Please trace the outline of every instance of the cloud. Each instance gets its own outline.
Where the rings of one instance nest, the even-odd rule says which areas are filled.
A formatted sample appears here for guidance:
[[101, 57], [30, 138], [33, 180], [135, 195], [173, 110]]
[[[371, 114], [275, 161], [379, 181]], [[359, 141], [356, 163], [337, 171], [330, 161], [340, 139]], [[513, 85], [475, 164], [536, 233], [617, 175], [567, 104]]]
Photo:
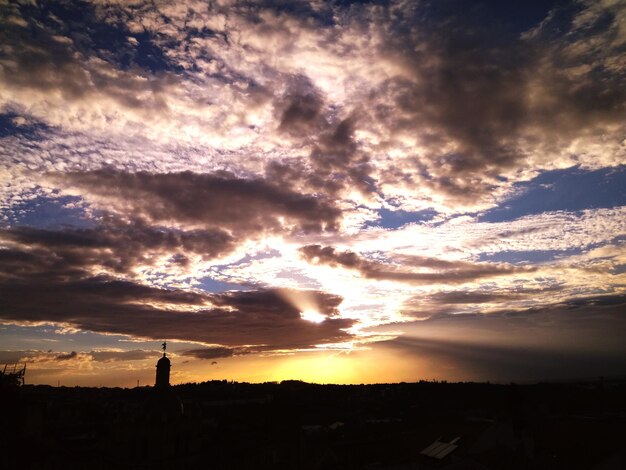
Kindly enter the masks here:
[[232, 357], [237, 350], [235, 348], [217, 347], [211, 348], [202, 348], [183, 351], [182, 354], [184, 356], [193, 357], [199, 359], [212, 359]]
[[[498, 286], [496, 282], [489, 285], [481, 285], [479, 290], [470, 289], [466, 290], [451, 290], [413, 296], [404, 302], [403, 313], [407, 318], [429, 318], [444, 314], [454, 313], [459, 314], [470, 312], [474, 313], [478, 312], [496, 314], [504, 308], [515, 308], [524, 309], [533, 304], [542, 304], [562, 298], [571, 298], [572, 294], [564, 285], [557, 283], [518, 282], [506, 287]], [[539, 285], [540, 287], [531, 288], [530, 285]]]
[[33, 269], [40, 270], [47, 266], [45, 274], [52, 281], [67, 275], [67, 271], [83, 271], [81, 275], [91, 272], [95, 274], [106, 272], [118, 275], [136, 275], [140, 269], [147, 266], [164, 267], [168, 266], [172, 269], [184, 268], [189, 261], [188, 257], [193, 255], [206, 259], [212, 259], [231, 252], [235, 247], [234, 240], [226, 232], [218, 230], [170, 230], [163, 228], [148, 226], [138, 222], [124, 223], [117, 219], [109, 218], [92, 228], [70, 228], [55, 230], [40, 229], [31, 227], [19, 227], [0, 230], [0, 240], [9, 245], [0, 252], [0, 262], [11, 269], [5, 275], [18, 277], [30, 269], [29, 261], [34, 263]]
[[535, 214], [501, 222], [486, 222], [473, 217], [457, 217], [429, 222], [408, 224], [396, 230], [372, 229], [353, 235], [336, 238], [337, 242], [351, 246], [360, 253], [382, 251], [393, 253], [422, 253], [438, 259], [475, 259], [485, 254], [513, 251], [521, 252], [565, 250], [574, 249], [588, 249], [600, 244], [616, 243], [620, 235], [626, 233], [626, 206], [605, 209], [585, 210], [578, 212], [558, 211]]
[[353, 188], [364, 194], [371, 193], [375, 188], [375, 182], [371, 176], [372, 168], [369, 155], [361, 151], [355, 139], [356, 119], [352, 116], [340, 121], [337, 126], [321, 136], [314, 148], [310, 159], [316, 170], [309, 179], [315, 186], [324, 187], [331, 193], [344, 187], [343, 179], [347, 180], [349, 188]]
[[133, 361], [139, 361], [156, 357], [154, 351], [138, 350], [93, 350], [88, 353], [94, 359], [92, 360], [99, 362], [110, 362]]
[[[349, 340], [352, 336], [342, 330], [352, 326], [355, 321], [329, 317], [320, 324], [313, 324], [300, 318], [300, 312], [282, 299], [279, 293], [273, 291], [241, 292], [219, 295], [203, 295], [180, 291], [155, 289], [128, 282], [100, 277], [65, 283], [26, 284], [3, 283], [0, 292], [6, 308], [2, 313], [3, 319], [15, 322], [47, 322], [66, 323], [81, 329], [106, 333], [114, 333], [157, 339], [166, 334], [173, 339], [230, 345], [253, 344], [266, 344], [276, 348], [301, 348], [323, 343], [335, 343]], [[201, 302], [182, 305], [196, 308], [193, 312], [175, 307], [188, 300], [196, 296]], [[167, 303], [167, 307], [152, 306], [152, 302]], [[212, 302], [218, 303], [221, 308], [204, 306]], [[65, 299], [72, 299], [72, 306], [64, 306]]]
[[64, 361], [74, 359], [79, 355], [76, 351], [71, 351], [70, 353], [62, 354], [57, 355], [55, 358], [56, 361]]
[[[296, 7], [268, 3], [207, 6], [190, 1], [175, 7], [155, 2], [71, 4], [83, 13], [79, 22], [60, 5], [54, 12], [25, 5], [8, 7], [6, 41], [9, 45], [0, 103], [54, 127], [56, 132], [85, 132], [74, 136], [82, 142], [96, 138], [98, 152], [87, 145], [78, 145], [92, 159], [151, 171], [168, 163], [175, 171], [224, 168], [260, 175], [282, 165], [299, 166], [298, 185], [350, 199], [360, 192], [370, 204], [381, 196], [395, 206], [415, 208], [433, 206], [450, 213], [488, 207], [510, 192], [513, 182], [527, 180], [543, 169], [614, 166], [624, 160], [622, 140], [626, 96], [621, 85], [624, 7], [618, 2], [566, 2], [553, 8], [533, 9], [533, 20], [520, 30], [520, 22], [486, 2], [471, 4], [460, 14], [457, 2], [444, 2], [437, 6], [399, 2], [353, 6], [330, 2], [324, 5], [304, 3]], [[174, 160], [162, 149], [165, 141], [177, 148]], [[159, 153], [159, 163], [140, 154], [145, 144], [147, 153]], [[27, 157], [30, 165], [43, 163], [38, 153]], [[24, 152], [11, 152], [22, 160]]]
[[282, 180], [294, 182], [294, 175], [301, 180], [301, 184], [305, 187], [332, 195], [336, 195], [345, 190], [355, 189], [364, 194], [372, 193], [375, 186], [370, 174], [372, 170], [369, 156], [361, 151], [355, 138], [356, 120], [355, 116], [340, 117], [329, 110], [320, 91], [305, 77], [298, 76], [295, 81], [295, 91], [282, 98], [285, 104], [279, 102], [276, 106], [279, 111], [279, 131], [292, 137], [296, 145], [305, 145], [311, 150], [308, 160], [310, 168], [300, 167], [298, 172], [290, 171], [279, 162], [273, 161], [267, 165], [265, 172], [277, 176], [287, 173], [290, 178]]
[[24, 360], [24, 358], [33, 353], [33, 351], [11, 350], [4, 350], [0, 352], [0, 363], [5, 364], [14, 364]]
[[[104, 128], [112, 125], [119, 130], [126, 124], [142, 120], [157, 122], [170, 114], [167, 96], [176, 82], [175, 76], [164, 73], [156, 76], [137, 69], [123, 70], [110, 61], [109, 52], [93, 42], [99, 33], [113, 37], [113, 28], [106, 29], [94, 17], [93, 8], [84, 3], [74, 2], [71, 7], [82, 11], [83, 22], [65, 21], [51, 11], [45, 12], [27, 5], [9, 7], [20, 21], [9, 22], [2, 29], [2, 41], [10, 55], [10, 60], [4, 60], [0, 72], [0, 81], [4, 87], [0, 95], [0, 106], [24, 108], [53, 125], [60, 125], [75, 129], [83, 129], [91, 127]], [[60, 14], [66, 9], [63, 4], [54, 9]], [[115, 34], [124, 35], [122, 29]], [[82, 113], [83, 119], [77, 119]], [[122, 53], [118, 46], [117, 53]], [[111, 119], [115, 114], [118, 119]]]
[[51, 367], [57, 367], [62, 363], [66, 362], [77, 363], [86, 363], [91, 362], [93, 358], [90, 353], [73, 351], [67, 352], [56, 353], [50, 350], [46, 351], [38, 350], [5, 350], [0, 352], [0, 362], [5, 363], [24, 363], [35, 365], [36, 368], [39, 364], [45, 364]]
[[[277, 348], [296, 348], [307, 347], [320, 343], [334, 343], [347, 340], [352, 336], [343, 330], [355, 324], [353, 320], [338, 318], [337, 306], [342, 302], [340, 297], [317, 291], [303, 291], [268, 289], [210, 294], [199, 291], [175, 289], [163, 289], [94, 272], [98, 262], [86, 256], [95, 241], [87, 237], [64, 237], [53, 231], [4, 231], [18, 239], [21, 234], [27, 233], [25, 245], [0, 250], [0, 265], [4, 274], [0, 277], [0, 298], [4, 307], [0, 315], [7, 321], [24, 323], [47, 322], [68, 324], [81, 329], [109, 333], [115, 333], [158, 339], [167, 334], [168, 338], [232, 346], [247, 345], [267, 345]], [[317, 325], [300, 318], [300, 309], [287, 299], [303, 296], [327, 319]], [[58, 251], [58, 246], [66, 248], [70, 244], [70, 250]]]
[[[158, 289], [103, 277], [66, 282], [24, 283], [2, 282], [0, 292], [5, 308], [1, 315], [5, 321], [24, 323], [65, 323], [84, 330], [157, 339], [167, 336], [174, 339], [226, 345], [263, 344], [278, 349], [294, 349], [310, 347], [317, 344], [347, 341], [352, 337], [343, 330], [354, 325], [354, 320], [327, 317], [322, 323], [316, 324], [303, 320], [298, 310], [284, 300], [279, 292], [273, 291], [240, 292], [217, 295], [202, 295], [179, 290]], [[328, 303], [328, 295], [318, 293], [317, 298]]]
[[581, 378], [623, 374], [626, 350], [621, 337], [626, 326], [623, 311], [626, 301], [624, 295], [589, 297], [567, 302], [543, 305], [519, 311], [503, 311], [487, 314], [471, 314], [465, 315], [441, 314], [422, 321], [378, 327], [378, 332], [390, 329], [403, 330], [405, 334], [391, 341], [379, 343], [378, 347], [392, 350], [407, 357], [426, 362], [423, 367], [437, 377], [444, 372], [453, 380], [533, 380], [563, 378]]
[[310, 138], [319, 132], [326, 124], [323, 114], [323, 101], [321, 97], [311, 84], [304, 85], [304, 90], [294, 92], [284, 98], [285, 104], [278, 107], [280, 109], [279, 126], [279, 130], [295, 137]]
[[269, 231], [287, 230], [320, 231], [337, 229], [341, 216], [341, 211], [325, 199], [311, 195], [303, 195], [286, 186], [279, 186], [260, 178], [242, 178], [226, 171], [212, 174], [201, 174], [188, 172], [164, 174], [136, 173], [125, 173], [113, 170], [102, 170], [83, 173], [58, 174], [51, 178], [64, 185], [64, 189], [77, 188], [88, 201], [93, 201], [97, 206], [134, 218], [147, 220], [152, 223], [179, 224], [183, 226], [219, 228], [237, 234], [247, 234]]
[[[370, 279], [395, 281], [416, 284], [431, 284], [435, 283], [450, 284], [462, 283], [484, 278], [508, 275], [520, 272], [532, 272], [534, 268], [520, 268], [501, 264], [473, 263], [461, 261], [452, 261], [416, 256], [397, 256], [393, 259], [400, 264], [390, 264], [377, 261], [369, 261], [351, 251], [338, 252], [332, 247], [323, 247], [319, 245], [308, 245], [300, 248], [300, 252], [307, 261], [317, 264], [324, 264], [356, 270], [363, 276]], [[427, 272], [411, 270], [406, 268], [427, 268]]]
[[428, 6], [404, 8], [405, 16], [393, 15], [397, 7], [364, 9], [359, 19], [385, 36], [374, 55], [381, 60], [392, 61], [401, 72], [382, 82], [370, 96], [369, 106], [363, 108], [368, 117], [359, 122], [376, 123], [377, 132], [389, 148], [398, 148], [399, 141], [410, 142], [416, 151], [393, 161], [393, 170], [380, 178], [387, 195], [398, 194], [402, 185], [416, 185], [427, 197], [447, 199], [449, 205], [470, 205], [499, 194], [499, 188], [506, 188], [510, 178], [519, 179], [539, 168], [569, 167], [577, 161], [591, 167], [618, 164], [623, 152], [619, 136], [623, 131], [626, 97], [620, 72], [607, 64], [623, 63], [619, 47], [597, 48], [591, 54], [588, 44], [609, 42], [619, 26], [623, 8], [605, 5], [592, 8], [605, 14], [595, 16], [596, 25], [603, 17], [609, 26], [582, 31], [576, 24], [577, 19], [588, 13], [587, 4], [567, 5], [556, 9], [534, 34], [516, 35], [501, 19], [485, 27], [485, 18], [490, 16], [486, 2], [473, 5], [461, 15], [455, 2], [444, 2], [435, 12]]
[[[267, 347], [242, 347], [238, 348], [218, 347], [211, 347], [207, 348], [200, 348], [181, 351], [180, 355], [184, 356], [207, 360], [211, 359], [226, 358], [236, 356], [258, 353], [270, 349]], [[212, 361], [211, 364], [217, 364], [217, 361]]]
[[75, 351], [56, 353], [50, 350], [46, 351], [36, 350], [5, 350], [0, 352], [0, 363], [11, 363], [24, 362], [37, 364], [42, 363], [71, 361], [90, 362], [108, 362], [137, 361], [157, 357], [154, 351], [138, 350], [96, 350], [79, 352]]
[[428, 297], [430, 300], [442, 305], [455, 304], [475, 304], [488, 303], [513, 300], [517, 299], [522, 295], [518, 292], [505, 292], [495, 293], [480, 291], [450, 291], [446, 292], [439, 292]]

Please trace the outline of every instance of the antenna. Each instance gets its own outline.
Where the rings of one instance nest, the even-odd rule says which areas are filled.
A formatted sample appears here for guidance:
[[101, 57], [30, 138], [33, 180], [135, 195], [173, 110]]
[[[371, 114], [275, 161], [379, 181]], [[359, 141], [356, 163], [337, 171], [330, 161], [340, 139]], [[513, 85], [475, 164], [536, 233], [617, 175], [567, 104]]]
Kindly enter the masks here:
[[166, 357], [166, 349], [167, 343], [165, 339], [164, 342], [162, 344], [163, 353], [163, 357]]
[[20, 386], [24, 385], [25, 381], [26, 363], [23, 364], [19, 363], [15, 363], [13, 364], [4, 364], [4, 366], [0, 371], [0, 386], [8, 385], [15, 386]]

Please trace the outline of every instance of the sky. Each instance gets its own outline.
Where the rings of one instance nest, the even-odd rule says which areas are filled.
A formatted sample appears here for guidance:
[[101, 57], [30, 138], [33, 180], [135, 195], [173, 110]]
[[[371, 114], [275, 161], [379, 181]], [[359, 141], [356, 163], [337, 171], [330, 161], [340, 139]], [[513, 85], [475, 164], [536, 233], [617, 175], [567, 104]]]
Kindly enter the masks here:
[[173, 383], [220, 379], [255, 382], [295, 379], [321, 383], [375, 383], [425, 380], [518, 382], [626, 375], [626, 86], [626, 0], [598, 0], [505, 2], [457, 0], [407, 1], [205, 1], [117, 0], [0, 1], [0, 363], [27, 362], [26, 383], [126, 387], [152, 384], [161, 342], [167, 338]]

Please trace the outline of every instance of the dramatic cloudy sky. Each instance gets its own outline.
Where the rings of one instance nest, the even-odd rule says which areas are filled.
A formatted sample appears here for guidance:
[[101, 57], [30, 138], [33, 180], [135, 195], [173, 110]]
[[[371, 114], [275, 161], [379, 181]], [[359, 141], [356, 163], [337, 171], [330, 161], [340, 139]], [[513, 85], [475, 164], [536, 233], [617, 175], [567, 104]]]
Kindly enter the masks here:
[[530, 1], [521, 2], [445, 0], [417, 1], [186, 1], [134, 0], [50, 1], [0, 1], [0, 362], [27, 361], [29, 383], [133, 386], [152, 383], [160, 340], [169, 339], [173, 383], [217, 379], [260, 381], [294, 379], [321, 382], [355, 383], [429, 379], [516, 381], [626, 374], [626, 59], [626, 4], [625, 0]]

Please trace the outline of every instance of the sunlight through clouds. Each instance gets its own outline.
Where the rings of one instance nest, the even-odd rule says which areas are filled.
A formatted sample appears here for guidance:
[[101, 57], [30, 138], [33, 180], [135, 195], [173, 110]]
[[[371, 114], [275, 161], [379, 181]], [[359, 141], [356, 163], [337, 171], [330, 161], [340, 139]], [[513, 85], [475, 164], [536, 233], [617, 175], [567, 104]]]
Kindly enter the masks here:
[[[455, 2], [331, 2], [71, 1], [10, 2], [0, 5], [0, 274], [1, 322], [26, 328], [11, 332], [9, 355], [22, 350], [29, 361], [71, 373], [70, 364], [86, 384], [105, 372], [102, 363], [129, 370], [141, 363], [123, 341], [170, 339], [186, 365], [178, 379], [213, 377], [219, 370], [206, 365], [219, 360], [222, 372], [257, 381], [292, 378], [328, 382], [420, 379], [440, 365], [454, 377], [467, 377], [463, 363], [484, 378], [491, 372], [461, 359], [464, 344], [476, 354], [519, 354], [525, 343], [539, 352], [528, 360], [542, 362], [544, 344], [534, 344], [518, 321], [486, 319], [538, 315], [557, 328], [585, 329], [585, 322], [610, 324], [616, 311], [596, 306], [626, 302], [626, 115], [624, 2], [575, 0], [530, 6], [472, 2], [461, 12]], [[48, 324], [63, 325], [94, 341], [74, 348], [72, 335], [62, 336], [58, 355], [31, 343], [53, 338], [39, 329]], [[366, 362], [405, 354], [397, 369], [367, 371]], [[272, 366], [265, 375], [245, 372], [255, 361]], [[486, 333], [479, 325], [505, 325], [506, 335]], [[456, 316], [468, 325], [466, 338], [447, 319]], [[566, 307], [599, 313], [594, 316], [560, 314]], [[99, 361], [100, 352], [119, 353], [120, 360]], [[582, 352], [564, 341], [573, 357]]]

